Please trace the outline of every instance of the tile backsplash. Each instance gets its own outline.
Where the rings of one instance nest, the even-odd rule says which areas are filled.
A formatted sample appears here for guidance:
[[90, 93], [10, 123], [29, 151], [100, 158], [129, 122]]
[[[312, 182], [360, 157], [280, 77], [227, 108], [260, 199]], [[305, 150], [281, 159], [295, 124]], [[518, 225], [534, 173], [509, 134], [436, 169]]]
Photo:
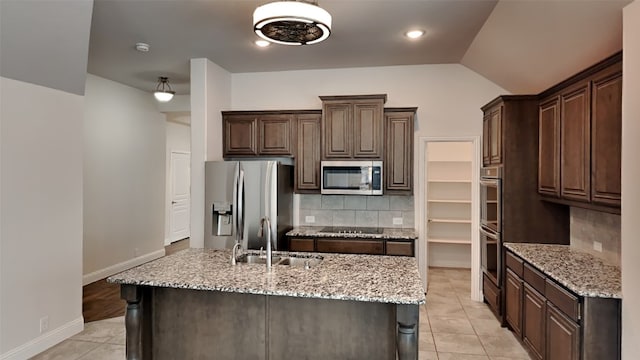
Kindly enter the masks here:
[[[621, 219], [620, 215], [606, 213], [574, 207], [570, 208], [570, 246], [584, 250], [596, 256], [616, 265], [620, 266], [621, 236]], [[602, 246], [602, 252], [594, 250], [594, 241], [600, 242]]]
[[[312, 226], [349, 226], [372, 227], [414, 228], [414, 196], [396, 196], [392, 195], [374, 196], [340, 195], [300, 195], [299, 225]], [[402, 220], [402, 224], [394, 224], [394, 218]], [[306, 222], [312, 216], [316, 222]]]

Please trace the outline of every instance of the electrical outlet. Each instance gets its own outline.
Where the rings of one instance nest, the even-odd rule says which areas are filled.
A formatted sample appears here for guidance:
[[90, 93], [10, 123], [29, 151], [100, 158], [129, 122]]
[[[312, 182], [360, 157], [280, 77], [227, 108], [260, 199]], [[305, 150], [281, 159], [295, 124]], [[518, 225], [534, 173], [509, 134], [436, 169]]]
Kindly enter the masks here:
[[305, 222], [308, 223], [315, 223], [315, 216], [305, 216]]
[[595, 251], [602, 252], [602, 243], [597, 241], [593, 241], [593, 248]]
[[403, 223], [403, 218], [398, 218], [394, 217], [393, 220], [393, 225], [402, 225]]
[[45, 317], [40, 318], [40, 332], [41, 334], [47, 332], [49, 327], [49, 320], [48, 316], [43, 316]]

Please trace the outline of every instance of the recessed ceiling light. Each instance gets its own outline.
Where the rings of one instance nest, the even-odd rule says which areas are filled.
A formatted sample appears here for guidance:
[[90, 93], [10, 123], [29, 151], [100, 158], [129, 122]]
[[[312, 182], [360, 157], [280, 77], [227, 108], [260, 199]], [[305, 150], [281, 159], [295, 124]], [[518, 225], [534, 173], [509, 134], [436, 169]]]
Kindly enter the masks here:
[[270, 45], [270, 42], [265, 40], [256, 40], [255, 43], [258, 47], [266, 47]]
[[416, 39], [422, 37], [425, 33], [425, 31], [423, 30], [411, 30], [405, 33], [405, 34], [408, 38], [412, 39]]

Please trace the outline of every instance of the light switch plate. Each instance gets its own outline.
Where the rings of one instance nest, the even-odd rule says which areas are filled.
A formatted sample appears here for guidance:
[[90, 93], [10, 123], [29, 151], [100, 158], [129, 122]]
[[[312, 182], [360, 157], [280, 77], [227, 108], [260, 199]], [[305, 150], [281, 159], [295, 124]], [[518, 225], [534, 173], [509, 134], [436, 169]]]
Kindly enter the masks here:
[[602, 243], [597, 241], [594, 241], [593, 244], [593, 248], [595, 251], [602, 252]]
[[403, 218], [399, 218], [395, 217], [393, 219], [393, 225], [402, 225], [403, 223]]
[[305, 216], [305, 223], [315, 223], [315, 216]]

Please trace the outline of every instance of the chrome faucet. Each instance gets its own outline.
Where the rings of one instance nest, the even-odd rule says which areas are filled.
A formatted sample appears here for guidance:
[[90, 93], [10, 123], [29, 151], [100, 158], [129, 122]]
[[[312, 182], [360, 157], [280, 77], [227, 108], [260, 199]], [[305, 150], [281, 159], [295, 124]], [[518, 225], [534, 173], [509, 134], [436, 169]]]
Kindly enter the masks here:
[[242, 249], [242, 245], [241, 242], [236, 242], [233, 247], [232, 252], [231, 261], [231, 265], [236, 265], [236, 259]]
[[258, 231], [258, 236], [263, 237], [265, 222], [268, 230], [265, 237], [266, 243], [266, 264], [267, 272], [271, 270], [272, 261], [272, 257], [271, 234], [271, 226], [270, 221], [268, 217], [263, 217], [260, 221], [260, 227]]

